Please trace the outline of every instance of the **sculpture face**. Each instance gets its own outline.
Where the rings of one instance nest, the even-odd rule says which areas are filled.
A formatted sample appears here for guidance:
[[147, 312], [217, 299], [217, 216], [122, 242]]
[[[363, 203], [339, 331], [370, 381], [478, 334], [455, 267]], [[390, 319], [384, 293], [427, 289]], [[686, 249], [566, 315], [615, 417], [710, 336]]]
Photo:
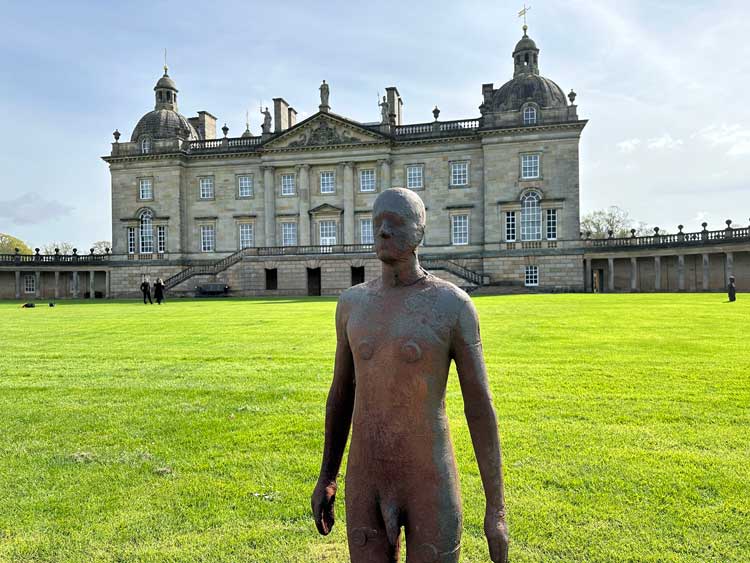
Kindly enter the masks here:
[[386, 263], [393, 263], [407, 259], [414, 254], [416, 248], [421, 241], [424, 233], [425, 217], [425, 210], [421, 198], [412, 192], [401, 188], [392, 188], [381, 193], [375, 201], [373, 209], [374, 214], [373, 225], [375, 237], [375, 252], [379, 259]]

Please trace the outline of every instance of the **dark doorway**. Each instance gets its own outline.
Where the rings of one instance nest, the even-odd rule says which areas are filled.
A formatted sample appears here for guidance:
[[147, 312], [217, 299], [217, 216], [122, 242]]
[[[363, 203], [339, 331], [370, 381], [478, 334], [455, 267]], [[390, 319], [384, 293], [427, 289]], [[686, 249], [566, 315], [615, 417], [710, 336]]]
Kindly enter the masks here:
[[308, 296], [321, 296], [321, 268], [307, 268], [307, 278]]
[[597, 269], [593, 271], [593, 276], [592, 291], [595, 293], [600, 293], [605, 291], [604, 274], [604, 269]]
[[365, 270], [364, 266], [357, 267], [351, 266], [351, 285], [353, 286], [359, 284], [364, 283], [365, 279]]
[[265, 269], [265, 282], [266, 290], [277, 290], [278, 286], [278, 279], [277, 268], [271, 269]]

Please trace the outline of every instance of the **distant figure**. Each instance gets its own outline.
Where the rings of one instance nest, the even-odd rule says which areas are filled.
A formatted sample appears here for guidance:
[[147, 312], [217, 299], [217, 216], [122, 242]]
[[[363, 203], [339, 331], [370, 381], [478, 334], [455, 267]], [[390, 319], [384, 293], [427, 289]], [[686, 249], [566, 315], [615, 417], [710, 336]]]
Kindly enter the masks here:
[[735, 279], [734, 275], [729, 277], [728, 292], [728, 296], [729, 302], [733, 302], [736, 301], [736, 286]]
[[148, 279], [145, 279], [142, 283], [140, 287], [143, 295], [143, 301], [145, 305], [147, 300], [150, 304], [154, 304], [152, 300], [151, 295], [150, 285]]
[[30, 302], [29, 302], [21, 305], [22, 308], [35, 308], [35, 304]]
[[164, 293], [165, 287], [163, 282], [161, 278], [158, 278], [154, 285], [154, 296], [156, 300], [158, 305], [160, 305], [164, 299]]

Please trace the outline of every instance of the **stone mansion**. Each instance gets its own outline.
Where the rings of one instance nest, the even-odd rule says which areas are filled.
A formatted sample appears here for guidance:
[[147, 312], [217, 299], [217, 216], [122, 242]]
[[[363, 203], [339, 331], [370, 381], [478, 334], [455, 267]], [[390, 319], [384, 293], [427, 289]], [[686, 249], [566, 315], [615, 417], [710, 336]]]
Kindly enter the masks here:
[[154, 107], [137, 122], [127, 142], [115, 130], [111, 153], [103, 158], [110, 166], [112, 206], [112, 254], [105, 256], [39, 256], [0, 260], [0, 292], [46, 296], [135, 296], [143, 278], [163, 278], [171, 292], [194, 292], [197, 284], [225, 283], [235, 295], [335, 294], [352, 285], [380, 275], [380, 265], [372, 252], [373, 234], [372, 205], [380, 190], [398, 186], [416, 191], [427, 208], [426, 236], [419, 251], [423, 266], [469, 290], [496, 292], [523, 291], [647, 290], [722, 289], [730, 271], [750, 268], [750, 232], [730, 228], [705, 232], [622, 239], [587, 240], [579, 225], [579, 140], [587, 122], [579, 118], [575, 91], [568, 92], [540, 73], [540, 50], [525, 31], [512, 52], [512, 77], [498, 88], [491, 83], [481, 85], [479, 117], [443, 122], [436, 106], [432, 122], [403, 123], [403, 102], [397, 87], [385, 88], [378, 122], [362, 123], [332, 111], [329, 85], [322, 81], [318, 111], [302, 122], [285, 98], [274, 98], [272, 110], [265, 108], [261, 135], [252, 135], [248, 126], [241, 136], [230, 137], [226, 124], [217, 132], [218, 119], [206, 110], [188, 118], [179, 113], [179, 89], [165, 68], [154, 88]]

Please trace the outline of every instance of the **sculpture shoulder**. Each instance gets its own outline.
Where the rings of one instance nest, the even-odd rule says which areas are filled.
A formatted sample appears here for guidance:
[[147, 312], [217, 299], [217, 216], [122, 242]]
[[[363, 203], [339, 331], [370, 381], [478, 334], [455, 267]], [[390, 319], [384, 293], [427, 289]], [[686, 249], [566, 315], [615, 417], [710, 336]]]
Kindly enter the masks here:
[[368, 299], [370, 295], [376, 288], [377, 280], [372, 280], [367, 282], [355, 285], [344, 290], [340, 295], [338, 301], [339, 306], [347, 309], [352, 306], [359, 304]]
[[457, 312], [467, 307], [474, 307], [469, 295], [463, 290], [451, 282], [444, 280], [431, 274], [428, 281], [432, 287], [438, 301], [443, 305]]

